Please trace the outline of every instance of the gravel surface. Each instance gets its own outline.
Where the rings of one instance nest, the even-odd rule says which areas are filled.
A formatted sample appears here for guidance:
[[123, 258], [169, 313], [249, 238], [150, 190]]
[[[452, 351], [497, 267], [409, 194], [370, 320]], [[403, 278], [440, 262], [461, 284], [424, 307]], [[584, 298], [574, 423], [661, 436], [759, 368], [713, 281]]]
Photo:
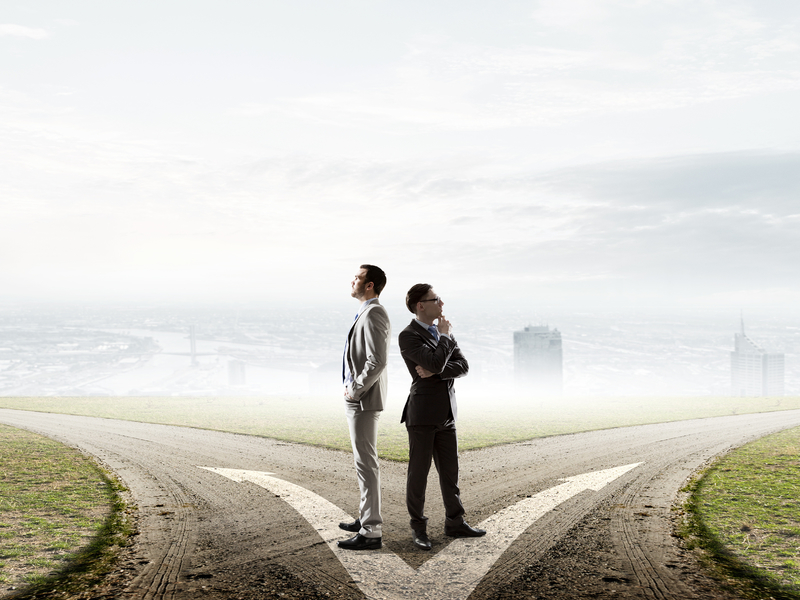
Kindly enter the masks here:
[[[0, 422], [36, 431], [77, 447], [99, 459], [125, 482], [138, 509], [138, 535], [104, 585], [85, 594], [86, 598], [162, 599], [363, 598], [363, 593], [312, 526], [279, 497], [256, 485], [231, 481], [198, 466], [265, 471], [318, 494], [354, 516], [357, 510], [358, 493], [350, 454], [248, 436], [123, 421], [0, 409]], [[687, 477], [714, 456], [766, 434], [800, 424], [800, 410], [669, 423], [560, 436], [461, 453], [461, 488], [469, 522], [476, 524], [509, 505], [559, 484], [560, 478], [638, 462], [644, 463], [600, 490], [580, 493], [539, 519], [516, 539], [478, 584], [469, 598], [646, 598], [650, 599], [733, 598], [701, 573], [692, 555], [682, 550], [674, 538], [671, 506]], [[415, 569], [452, 542], [443, 535], [444, 515], [433, 468], [428, 489], [429, 533], [434, 544], [431, 552], [418, 551], [411, 542], [404, 499], [405, 464], [383, 462], [384, 552], [394, 552]], [[446, 584], [429, 590], [429, 598], [448, 598]]]

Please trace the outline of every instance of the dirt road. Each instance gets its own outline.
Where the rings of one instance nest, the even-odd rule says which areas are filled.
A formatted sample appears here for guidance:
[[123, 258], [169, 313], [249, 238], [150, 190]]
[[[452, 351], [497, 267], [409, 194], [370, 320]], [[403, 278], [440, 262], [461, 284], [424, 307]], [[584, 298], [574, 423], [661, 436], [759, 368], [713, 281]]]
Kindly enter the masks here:
[[[800, 411], [733, 416], [560, 436], [465, 453], [461, 457], [461, 490], [470, 524], [506, 520], [508, 549], [485, 564], [489, 573], [473, 572], [471, 582], [455, 581], [447, 566], [480, 559], [489, 546], [443, 536], [443, 515], [437, 482], [431, 477], [428, 494], [432, 553], [421, 552], [412, 545], [404, 502], [405, 464], [382, 462], [384, 547], [380, 552], [350, 553], [346, 560], [330, 548], [321, 526], [289, 504], [304, 494], [310, 499], [309, 514], [332, 503], [330, 510], [356, 515], [358, 496], [351, 454], [240, 435], [121, 421], [0, 409], [0, 422], [42, 433], [94, 455], [126, 483], [138, 508], [139, 536], [103, 589], [93, 591], [91, 598], [169, 599], [208, 598], [365, 598], [362, 588], [375, 597], [459, 598], [464, 589], [472, 600], [495, 598], [730, 598], [699, 572], [691, 557], [679, 549], [671, 535], [671, 505], [685, 479], [708, 460], [730, 448], [787, 427], [800, 425]], [[576, 488], [556, 501], [553, 490], [565, 490], [563, 479], [622, 466], [598, 487]], [[266, 472], [274, 475], [236, 481], [220, 470]], [[408, 576], [380, 571], [389, 563], [411, 568]], [[528, 504], [551, 502], [537, 520]], [[523, 513], [535, 521], [513, 527]], [[522, 508], [510, 516], [501, 511], [517, 505]], [[425, 587], [414, 578], [427, 571]], [[289, 487], [268, 489], [276, 481]]]

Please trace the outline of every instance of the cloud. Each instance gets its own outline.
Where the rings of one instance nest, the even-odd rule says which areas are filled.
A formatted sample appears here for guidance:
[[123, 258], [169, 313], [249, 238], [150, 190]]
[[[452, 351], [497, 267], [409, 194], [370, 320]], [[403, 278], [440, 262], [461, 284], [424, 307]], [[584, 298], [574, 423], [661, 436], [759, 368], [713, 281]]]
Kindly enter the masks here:
[[39, 28], [33, 28], [15, 24], [0, 24], [0, 36], [5, 36], [22, 37], [37, 40], [47, 38], [49, 35], [46, 30]]
[[[515, 187], [517, 198], [524, 188], [535, 201], [517, 200], [496, 205], [497, 240], [485, 255], [500, 264], [505, 265], [507, 272], [541, 281], [550, 277], [555, 286], [562, 280], [579, 282], [590, 273], [610, 281], [633, 297], [650, 294], [668, 298], [723, 298], [726, 291], [739, 290], [737, 297], [766, 298], [754, 291], [766, 288], [800, 290], [800, 284], [794, 267], [800, 260], [800, 211], [795, 203], [800, 187], [796, 173], [800, 171], [800, 154], [733, 153], [582, 166], [508, 181], [504, 197]], [[775, 300], [792, 295], [782, 292]]]
[[[220, 158], [186, 156], [160, 140], [147, 141], [71, 112], [71, 104], [51, 106], [21, 92], [0, 89], [0, 109], [12, 117], [0, 129], [1, 196], [11, 199], [0, 224], [5, 273], [34, 274], [53, 289], [69, 277], [101, 287], [109, 274], [130, 273], [141, 290], [173, 278], [188, 287], [247, 291], [255, 280], [279, 278], [301, 264], [325, 277], [364, 254], [402, 274], [436, 262], [436, 275], [453, 287], [495, 285], [525, 293], [532, 287], [551, 287], [554, 294], [588, 293], [625, 284], [627, 296], [646, 295], [665, 286], [673, 296], [713, 295], [735, 287], [800, 288], [789, 269], [798, 260], [800, 156], [796, 153], [724, 153], [586, 164], [544, 172], [520, 168], [529, 145], [480, 145], [484, 138], [440, 135], [442, 129], [463, 130], [549, 123], [575, 115], [640, 110], [691, 103], [796, 83], [798, 69], [787, 62], [776, 70], [756, 64], [759, 56], [793, 53], [788, 41], [760, 46], [745, 69], [729, 65], [696, 35], [666, 34], [640, 54], [624, 46], [564, 45], [533, 36], [526, 44], [498, 46], [442, 37], [420, 40], [396, 63], [359, 81], [352, 92], [330, 89], [296, 98], [258, 100], [244, 107], [252, 119], [283, 112], [314, 122], [312, 140], [337, 140], [362, 127], [394, 133], [377, 141], [375, 155], [309, 147], [292, 155], [277, 143], [248, 160], [233, 158], [244, 146], [231, 137], [231, 155]], [[726, 44], [747, 54], [760, 29], [741, 26]], [[421, 149], [406, 160], [387, 150], [403, 135]], [[426, 139], [442, 139], [447, 151], [423, 157]], [[691, 51], [700, 48], [697, 66], [691, 63]]]
[[535, 180], [536, 185], [558, 190], [563, 195], [578, 196], [588, 201], [629, 205], [668, 206], [673, 210], [697, 208], [752, 206], [760, 210], [787, 215], [797, 212], [796, 200], [800, 195], [800, 155], [796, 152], [783, 153], [767, 152], [736, 152], [660, 158], [640, 161], [630, 160], [556, 170]]
[[800, 90], [800, 73], [797, 13], [785, 20], [758, 11], [724, 4], [675, 1], [667, 3], [631, 2], [541, 2], [533, 22], [537, 27], [523, 40], [505, 43], [480, 43], [455, 36], [421, 36], [408, 41], [408, 52], [377, 74], [353, 82], [346, 88], [313, 92], [300, 96], [279, 98], [262, 106], [242, 105], [240, 114], [261, 115], [272, 111], [297, 119], [357, 128], [379, 127], [400, 134], [409, 126], [421, 131], [432, 127], [442, 131], [478, 131], [525, 126], [551, 126], [589, 117], [636, 112], [673, 110], [716, 102]]
[[584, 32], [587, 25], [597, 26], [598, 21], [602, 21], [607, 17], [609, 5], [617, 3], [599, 2], [591, 0], [540, 0], [532, 13], [533, 19], [539, 24], [551, 28]]

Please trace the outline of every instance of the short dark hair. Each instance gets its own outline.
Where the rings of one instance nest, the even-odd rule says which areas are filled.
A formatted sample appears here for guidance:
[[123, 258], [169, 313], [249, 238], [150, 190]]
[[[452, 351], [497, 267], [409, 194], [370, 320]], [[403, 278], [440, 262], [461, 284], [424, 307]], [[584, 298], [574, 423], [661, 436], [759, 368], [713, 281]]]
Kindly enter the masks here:
[[432, 285], [425, 283], [418, 283], [410, 288], [406, 296], [406, 305], [410, 312], [416, 314], [415, 308], [418, 302], [422, 300], [425, 295], [432, 289]]
[[378, 297], [386, 285], [387, 278], [383, 270], [376, 266], [367, 264], [364, 264], [359, 267], [366, 271], [364, 284], [371, 282], [373, 283], [373, 290]]

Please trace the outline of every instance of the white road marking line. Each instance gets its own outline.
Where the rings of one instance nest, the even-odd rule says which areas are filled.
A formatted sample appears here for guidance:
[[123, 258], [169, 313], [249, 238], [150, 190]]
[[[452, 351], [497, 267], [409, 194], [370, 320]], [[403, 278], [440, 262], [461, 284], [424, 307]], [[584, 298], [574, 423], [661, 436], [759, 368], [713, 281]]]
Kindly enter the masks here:
[[386, 548], [379, 551], [352, 551], [339, 549], [336, 542], [348, 535], [338, 527], [338, 523], [352, 521], [353, 517], [322, 497], [304, 488], [274, 477], [272, 473], [211, 467], [199, 467], [219, 474], [237, 482], [251, 482], [274, 493], [300, 513], [319, 533], [365, 595], [370, 599], [389, 600], [426, 597], [453, 600], [465, 600], [497, 560], [516, 538], [538, 519], [557, 506], [585, 490], [597, 491], [642, 463], [636, 463], [562, 479], [564, 483], [522, 500], [498, 512], [476, 526], [487, 530], [486, 537], [456, 539], [415, 571], [402, 559]]

